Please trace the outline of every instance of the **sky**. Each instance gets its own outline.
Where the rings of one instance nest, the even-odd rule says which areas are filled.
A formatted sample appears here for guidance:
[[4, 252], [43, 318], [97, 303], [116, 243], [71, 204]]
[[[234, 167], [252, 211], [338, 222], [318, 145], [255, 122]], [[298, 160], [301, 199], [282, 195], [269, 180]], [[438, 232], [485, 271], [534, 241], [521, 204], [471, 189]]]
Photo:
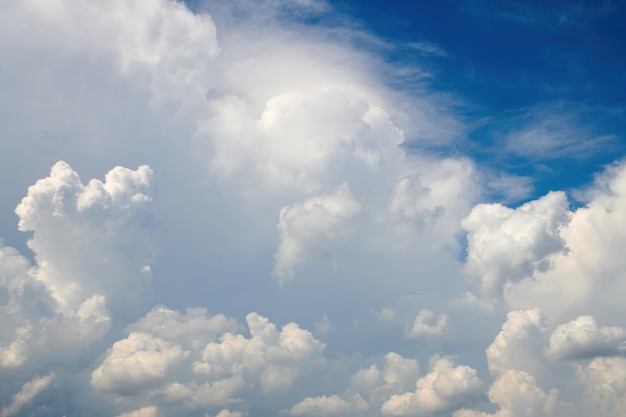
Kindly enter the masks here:
[[626, 175], [626, 60], [625, 5], [617, 1], [514, 1], [462, 0], [429, 2], [326, 0], [105, 0], [0, 1], [0, 416], [217, 417], [391, 417], [622, 417], [626, 406]]

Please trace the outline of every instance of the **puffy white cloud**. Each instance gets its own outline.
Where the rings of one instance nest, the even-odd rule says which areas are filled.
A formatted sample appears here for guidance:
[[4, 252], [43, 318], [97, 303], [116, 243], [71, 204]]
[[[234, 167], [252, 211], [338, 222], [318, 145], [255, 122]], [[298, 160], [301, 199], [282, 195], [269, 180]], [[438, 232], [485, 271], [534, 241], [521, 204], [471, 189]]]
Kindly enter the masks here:
[[224, 409], [220, 411], [215, 417], [242, 417], [244, 414], [240, 412], [233, 412], [227, 409]]
[[452, 411], [467, 403], [479, 397], [483, 383], [478, 376], [477, 371], [467, 366], [456, 366], [449, 358], [441, 358], [435, 361], [430, 372], [416, 382], [416, 391], [391, 396], [381, 407], [382, 415], [399, 416], [432, 416]]
[[164, 340], [175, 341], [188, 349], [197, 349], [213, 341], [226, 332], [236, 332], [241, 330], [241, 326], [237, 321], [222, 314], [210, 315], [205, 308], [188, 308], [184, 313], [162, 306], [156, 306], [143, 317], [128, 326], [127, 331], [149, 333]]
[[145, 333], [132, 332], [127, 338], [117, 342], [108, 350], [106, 357], [100, 366], [92, 372], [91, 383], [98, 389], [124, 394], [128, 394], [157, 384], [169, 377], [169, 373], [175, 370], [183, 360], [189, 356], [189, 351], [185, 351], [179, 346]]
[[283, 207], [280, 211], [280, 215], [278, 227], [280, 234], [280, 243], [275, 258], [275, 273], [278, 277], [281, 284], [293, 279], [295, 266], [308, 258], [312, 252], [318, 250], [323, 251], [330, 242], [346, 238], [350, 233], [350, 221], [361, 211], [361, 204], [351, 192], [347, 184], [342, 184], [334, 193], [309, 198], [302, 202]]
[[221, 315], [210, 316], [205, 309], [195, 308], [182, 313], [161, 306], [155, 308], [140, 320], [128, 326], [129, 335], [113, 344], [100, 364], [91, 374], [91, 383], [94, 388], [111, 393], [127, 409], [154, 406], [166, 414], [173, 409], [209, 409], [239, 402], [248, 395], [285, 393], [291, 390], [300, 376], [324, 364], [323, 352], [325, 345], [294, 323], [285, 324], [280, 330], [267, 319], [255, 313], [248, 314], [246, 318], [249, 338], [238, 332], [243, 329], [236, 321]]
[[0, 367], [13, 367], [18, 366], [25, 362], [27, 358], [28, 343], [33, 331], [34, 324], [29, 321], [31, 315], [37, 317], [37, 311], [32, 311], [35, 307], [32, 302], [43, 297], [40, 301], [44, 306], [47, 300], [49, 305], [54, 303], [44, 298], [47, 294], [45, 290], [32, 276], [30, 269], [30, 262], [15, 249], [8, 247], [0, 247], [0, 288], [3, 300], [0, 310], [2, 314], [0, 320], [3, 332], [3, 340], [0, 344]]
[[85, 186], [77, 174], [65, 162], [58, 162], [51, 169], [50, 176], [38, 181], [28, 189], [28, 194], [16, 208], [20, 230], [34, 232], [27, 245], [35, 254], [35, 265], [16, 250], [8, 247], [0, 247], [0, 290], [5, 298], [0, 305], [3, 341], [0, 345], [0, 367], [17, 368], [27, 365], [46, 373], [52, 364], [70, 363], [80, 357], [86, 348], [102, 338], [111, 329], [113, 309], [122, 320], [127, 312], [139, 307], [150, 280], [145, 271], [146, 264], [152, 260], [155, 247], [153, 240], [154, 230], [150, 212], [151, 170], [145, 165], [134, 171], [120, 167], [115, 168], [106, 175], [105, 181], [92, 180]]
[[[380, 107], [375, 105], [364, 89], [349, 84], [341, 85], [327, 84], [322, 81], [313, 88], [306, 86], [277, 93], [265, 101], [260, 116], [256, 120], [252, 114], [245, 99], [232, 97], [216, 98], [211, 101], [214, 111], [214, 117], [203, 129], [209, 134], [219, 133], [219, 139], [215, 141], [212, 167], [221, 176], [232, 176], [242, 171], [257, 179], [257, 186], [270, 186], [289, 189], [297, 186], [311, 193], [329, 179], [328, 172], [349, 175], [351, 170], [365, 174], [378, 169], [383, 161], [393, 153], [395, 145], [403, 141], [403, 133], [390, 122], [388, 114]], [[235, 126], [228, 118], [237, 117], [241, 123]]]
[[499, 204], [479, 204], [473, 209], [468, 217], [463, 220], [463, 227], [468, 233], [467, 261], [465, 267], [466, 272], [471, 278], [479, 283], [484, 292], [500, 294], [506, 282], [516, 282], [530, 276], [536, 271], [544, 271], [552, 267], [548, 255], [566, 251], [566, 242], [561, 236], [561, 229], [568, 223], [570, 216], [566, 195], [562, 192], [552, 192], [541, 198], [525, 204], [516, 209], [511, 209]]
[[488, 391], [488, 397], [491, 403], [495, 404], [500, 408], [494, 414], [465, 408], [454, 413], [452, 417], [530, 417], [534, 416], [553, 417], [564, 415], [574, 415], [575, 407], [559, 398], [559, 389], [553, 388], [547, 393], [542, 389], [535, 376], [541, 377], [545, 381], [553, 382], [564, 375], [571, 377], [569, 373], [554, 372], [551, 378], [546, 378], [547, 371], [546, 364], [542, 360], [543, 347], [546, 343], [547, 320], [539, 309], [516, 311], [509, 312], [500, 332], [486, 351], [489, 370], [495, 379]]
[[390, 321], [396, 318], [397, 314], [392, 308], [386, 307], [375, 313], [377, 314], [376, 315], [376, 319], [379, 321]]
[[380, 407], [391, 395], [404, 392], [412, 387], [419, 375], [419, 363], [414, 359], [405, 358], [395, 352], [390, 352], [385, 355], [383, 369], [375, 364], [359, 370], [350, 378], [348, 386], [342, 394], [324, 395], [313, 397], [308, 397], [294, 405], [289, 409], [280, 410], [282, 413], [294, 415], [320, 416], [329, 415], [346, 415], [363, 416], [378, 415]]
[[500, 332], [486, 351], [489, 369], [492, 374], [498, 376], [510, 369], [522, 370], [534, 374], [540, 366], [538, 362], [539, 353], [544, 344], [544, 335], [547, 329], [546, 319], [540, 309], [509, 312]]
[[451, 158], [440, 160], [431, 160], [427, 158], [413, 157], [410, 161], [410, 168], [411, 172], [398, 178], [395, 183], [393, 195], [387, 209], [391, 223], [403, 231], [416, 230], [420, 231], [429, 230], [434, 232], [431, 238], [440, 245], [456, 246], [456, 235], [459, 231], [460, 225], [460, 219], [467, 215], [479, 193], [476, 168], [471, 160], [461, 158], [457, 159]]
[[90, 301], [91, 307], [82, 304], [93, 295], [101, 295], [107, 298], [107, 302], [122, 311], [136, 305], [148, 288], [150, 276], [145, 274], [144, 266], [152, 260], [155, 252], [154, 234], [155, 226], [151, 218], [151, 186], [152, 170], [147, 166], [141, 166], [135, 171], [121, 167], [116, 167], [106, 174], [104, 182], [94, 179], [85, 185], [77, 174], [67, 163], [60, 161], [53, 166], [48, 177], [39, 180], [28, 189], [28, 193], [15, 210], [20, 220], [18, 226], [20, 230], [34, 232], [27, 244], [33, 251], [38, 265], [36, 277], [50, 292], [62, 313], [73, 316], [77, 311], [92, 308], [92, 312], [103, 313], [103, 309], [94, 307], [103, 300], [99, 297]]
[[446, 314], [443, 313], [436, 316], [433, 312], [427, 309], [422, 309], [418, 314], [412, 326], [405, 331], [405, 336], [409, 338], [430, 337], [440, 337], [444, 332], [446, 328], [448, 319]]
[[525, 372], [517, 370], [507, 370], [491, 386], [488, 393], [490, 401], [501, 408], [494, 414], [465, 409], [454, 412], [453, 417], [555, 417], [565, 415], [571, 415], [574, 410], [570, 404], [565, 404], [557, 400], [558, 390], [554, 389], [547, 394], [542, 389], [538, 387], [533, 376]]
[[457, 366], [450, 358], [433, 357], [430, 372], [419, 378], [419, 365], [416, 360], [405, 358], [396, 353], [390, 352], [385, 357], [383, 369], [376, 365], [361, 369], [351, 377], [347, 389], [340, 395], [323, 395], [315, 397], [309, 397], [282, 412], [288, 414], [314, 416], [332, 415], [377, 416], [381, 415], [406, 416], [429, 416], [442, 415], [474, 401], [479, 397], [483, 384], [475, 370], [467, 366]]
[[27, 405], [32, 402], [34, 398], [49, 387], [55, 377], [54, 373], [44, 376], [37, 376], [24, 384], [20, 390], [13, 397], [9, 405], [0, 411], [0, 417], [9, 417], [17, 414]]
[[[62, 42], [83, 54], [90, 47], [100, 54], [112, 56], [118, 70], [141, 79], [151, 88], [154, 101], [166, 100], [164, 88], [171, 94], [177, 87], [179, 94], [202, 79], [204, 67], [208, 59], [219, 53], [214, 22], [209, 15], [191, 13], [183, 3], [164, 0], [149, 0], [136, 5], [121, 1], [114, 1], [78, 6], [64, 0], [57, 0], [44, 5], [28, 2], [17, 8], [8, 8], [7, 12], [19, 21], [25, 20], [38, 23], [37, 29], [28, 32], [27, 37], [33, 44]], [[50, 32], [56, 34], [52, 40], [49, 36]], [[11, 29], [20, 30], [10, 25]]]
[[309, 331], [301, 329], [296, 323], [287, 323], [280, 331], [265, 318], [255, 313], [249, 313], [246, 318], [251, 336], [250, 340], [239, 334], [226, 333], [222, 336], [220, 342], [214, 342], [207, 344], [202, 353], [202, 360], [193, 364], [196, 372], [208, 375], [212, 377], [221, 377], [233, 375], [240, 375], [257, 379], [264, 391], [271, 393], [284, 392], [291, 388], [302, 370], [309, 369], [324, 360], [321, 355], [325, 345], [313, 337]]
[[619, 357], [604, 357], [594, 359], [583, 369], [581, 369], [580, 376], [585, 389], [585, 412], [608, 417], [617, 417], [623, 414], [626, 404], [626, 359]]
[[620, 347], [626, 339], [626, 329], [619, 327], [599, 327], [592, 316], [581, 316], [576, 319], [568, 323], [558, 326], [550, 336], [549, 347], [546, 353], [549, 358], [559, 360], [570, 360], [582, 358], [590, 358], [601, 356], [619, 355], [624, 349]]
[[[529, 309], [511, 312], [502, 330], [487, 351], [488, 367], [496, 379], [490, 391], [490, 399], [501, 407], [496, 416], [523, 415], [618, 415], [623, 409], [623, 391], [617, 382], [621, 374], [621, 352], [625, 335], [624, 324], [619, 318], [622, 307], [618, 299], [626, 292], [622, 283], [624, 260], [616, 248], [621, 247], [624, 234], [624, 164], [617, 163], [606, 170], [585, 193], [578, 196], [586, 201], [585, 205], [573, 211], [566, 210], [564, 198], [552, 198], [553, 215], [544, 213], [544, 224], [556, 226], [545, 229], [553, 232], [535, 234], [536, 240], [525, 240], [513, 257], [507, 255], [513, 250], [499, 240], [489, 241], [494, 234], [487, 234], [472, 248], [480, 234], [476, 228], [469, 227], [470, 242], [467, 272], [492, 255], [497, 253], [497, 244], [503, 244], [502, 261], [493, 256], [492, 272], [502, 268], [502, 262], [514, 278], [492, 276], [499, 285], [504, 285], [504, 300], [514, 308]], [[483, 225], [494, 222], [497, 237], [506, 232], [505, 222], [496, 219], [513, 215], [509, 209], [491, 205], [492, 214], [484, 218]], [[510, 381], [526, 387], [531, 397], [515, 399], [504, 395]], [[510, 259], [518, 260], [520, 256], [532, 261], [520, 270], [511, 269]], [[459, 416], [488, 416], [484, 412], [464, 410]], [[595, 319], [616, 322], [617, 326], [600, 328]], [[484, 251], [494, 249], [493, 253], [476, 251], [477, 257], [473, 261], [469, 255], [479, 247]], [[491, 270], [483, 265], [474, 273], [488, 274]], [[482, 210], [487, 213], [486, 206], [478, 206], [472, 216]], [[533, 249], [533, 245], [540, 247], [542, 241], [546, 250]], [[537, 221], [527, 217], [529, 225]], [[551, 244], [558, 251], [547, 250]], [[587, 393], [583, 396], [579, 395], [582, 388]], [[548, 222], [560, 218], [560, 223]], [[540, 267], [544, 261], [549, 267]]]
[[621, 162], [607, 168], [605, 172], [598, 176], [590, 190], [583, 197], [587, 203], [570, 214], [571, 220], [561, 228], [560, 235], [568, 249], [567, 253], [553, 255], [550, 259], [552, 267], [544, 272], [536, 272], [532, 279], [526, 279], [507, 288], [506, 295], [507, 301], [516, 308], [540, 307], [550, 319], [559, 322], [578, 316], [582, 313], [591, 315], [600, 320], [613, 320], [624, 304], [620, 301], [626, 292], [626, 286], [623, 279], [626, 262], [618, 248], [625, 244], [626, 228], [626, 169]]
[[376, 409], [393, 394], [404, 392], [412, 387], [419, 376], [420, 368], [419, 363], [414, 359], [405, 358], [394, 352], [388, 352], [384, 358], [385, 360], [382, 369], [377, 365], [372, 365], [368, 368], [362, 368], [350, 378], [349, 385], [345, 393], [348, 398], [356, 398], [355, 395], [367, 399], [371, 408]]
[[403, 389], [411, 385], [417, 374], [418, 376], [420, 369], [417, 360], [405, 358], [398, 354], [393, 352], [390, 352], [385, 355], [385, 365], [383, 373], [385, 384], [388, 388], [397, 389]]
[[155, 406], [146, 406], [136, 410], [121, 413], [116, 417], [156, 417], [158, 414], [158, 408]]
[[353, 402], [349, 402], [337, 395], [326, 396], [325, 395], [317, 397], [309, 397], [291, 407], [292, 408], [281, 412], [292, 415], [302, 415], [314, 417], [333, 416], [338, 416], [350, 414], [356, 411], [362, 411], [368, 406], [360, 396], [355, 397]]

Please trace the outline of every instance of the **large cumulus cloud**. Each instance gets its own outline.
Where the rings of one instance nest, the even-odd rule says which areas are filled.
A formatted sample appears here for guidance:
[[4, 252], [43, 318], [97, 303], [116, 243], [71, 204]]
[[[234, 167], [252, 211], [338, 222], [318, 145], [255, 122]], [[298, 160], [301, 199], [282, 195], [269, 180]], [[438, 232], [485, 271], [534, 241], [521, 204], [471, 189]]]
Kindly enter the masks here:
[[[0, 230], [9, 238], [0, 247], [0, 351], [2, 416], [55, 409], [60, 414], [137, 416], [194, 415], [233, 417], [282, 414], [317, 416], [463, 416], [586, 415], [619, 416], [624, 397], [623, 318], [626, 168], [619, 162], [600, 175], [573, 210], [565, 193], [558, 190], [514, 208], [496, 202], [476, 204], [496, 189], [512, 188], [508, 196], [528, 193], [526, 180], [488, 172], [468, 156], [444, 157], [428, 151], [429, 146], [451, 147], [464, 129], [448, 100], [419, 86], [411, 98], [388, 87], [379, 74], [398, 75], [390, 65], [354, 46], [362, 42], [381, 47], [380, 41], [347, 22], [319, 31], [305, 22], [332, 12], [332, 5], [322, 1], [208, 2], [193, 12], [181, 2], [161, 0], [76, 3], [56, 0], [0, 4], [0, 48], [3, 53], [2, 74], [0, 178], [4, 178]], [[331, 258], [333, 268], [318, 267], [319, 257]], [[9, 219], [17, 203], [18, 230]], [[308, 330], [322, 317], [317, 337]], [[70, 165], [89, 178], [105, 177], [84, 182]], [[153, 290], [160, 305], [151, 310]]]
[[117, 166], [107, 174], [104, 181], [94, 179], [85, 184], [67, 163], [60, 161], [53, 166], [49, 176], [36, 182], [16, 209], [20, 230], [33, 232], [27, 246], [34, 252], [34, 265], [14, 248], [4, 247], [0, 248], [0, 286], [3, 296], [0, 322], [3, 338], [0, 348], [0, 364], [15, 383], [26, 380], [31, 372], [45, 372], [60, 368], [75, 369], [88, 353], [88, 348], [103, 338], [110, 329], [114, 320], [126, 320], [149, 299], [151, 279], [149, 263], [154, 260], [154, 238], [156, 228], [151, 216], [151, 169], [145, 165], [135, 171]]

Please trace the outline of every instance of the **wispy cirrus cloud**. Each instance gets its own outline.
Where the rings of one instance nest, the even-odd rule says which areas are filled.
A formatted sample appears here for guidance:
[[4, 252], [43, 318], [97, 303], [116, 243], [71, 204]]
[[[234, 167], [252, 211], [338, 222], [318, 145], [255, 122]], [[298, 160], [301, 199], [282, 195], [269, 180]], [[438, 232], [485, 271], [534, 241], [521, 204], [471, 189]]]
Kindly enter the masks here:
[[609, 109], [587, 106], [571, 102], [557, 102], [543, 104], [527, 109], [518, 110], [519, 115], [514, 115], [509, 118], [504, 117], [499, 121], [502, 137], [500, 141], [506, 151], [514, 155], [536, 161], [546, 161], [565, 158], [582, 159], [597, 154], [610, 152], [621, 147], [616, 134], [605, 124], [605, 120], [612, 115], [619, 115], [620, 109]]

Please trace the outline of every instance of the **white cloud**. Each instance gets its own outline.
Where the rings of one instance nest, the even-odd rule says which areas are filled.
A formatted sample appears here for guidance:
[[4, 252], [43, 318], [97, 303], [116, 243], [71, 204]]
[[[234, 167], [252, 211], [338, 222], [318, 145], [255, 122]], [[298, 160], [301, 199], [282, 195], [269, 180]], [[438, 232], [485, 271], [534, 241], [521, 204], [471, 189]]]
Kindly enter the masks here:
[[255, 313], [250, 313], [246, 317], [251, 336], [250, 340], [239, 334], [226, 333], [220, 338], [220, 342], [209, 343], [202, 352], [202, 360], [194, 363], [194, 369], [198, 372], [215, 378], [233, 375], [240, 375], [257, 378], [263, 390], [269, 393], [284, 392], [291, 388], [301, 372], [323, 362], [321, 354], [326, 346], [314, 338], [310, 332], [302, 329], [294, 323], [287, 323], [280, 331], [265, 318]]
[[[626, 292], [626, 286], [622, 278], [626, 262], [618, 248], [626, 242], [626, 223], [624, 219], [626, 212], [626, 170], [622, 164], [615, 164], [600, 175], [585, 197], [587, 203], [570, 214], [571, 220], [561, 228], [560, 233], [563, 243], [568, 249], [566, 253], [555, 254], [550, 257], [551, 268], [544, 271], [536, 271], [531, 279], [525, 279], [508, 287], [505, 296], [508, 302], [515, 308], [525, 308], [540, 307], [547, 317], [556, 322], [561, 322], [583, 314], [591, 315], [598, 320], [612, 320], [622, 308], [621, 298]], [[620, 322], [623, 328], [626, 323]]]
[[420, 52], [426, 55], [432, 55], [444, 57], [448, 56], [445, 50], [444, 50], [438, 45], [432, 43], [426, 42], [410, 42], [407, 46]]
[[581, 316], [576, 319], [568, 323], [558, 326], [554, 331], [550, 337], [548, 349], [546, 353], [549, 358], [557, 360], [570, 360], [584, 358], [591, 358], [599, 356], [605, 356], [618, 355], [624, 350], [619, 347], [626, 339], [626, 329], [619, 327], [599, 327], [592, 316]]
[[[208, 2], [197, 7], [212, 13], [193, 13], [180, 2], [161, 0], [76, 3], [54, 0], [45, 3], [29, 1], [0, 4], [0, 45], [4, 83], [0, 111], [8, 123], [2, 123], [0, 227], [12, 227], [11, 212], [27, 186], [55, 161], [65, 159], [90, 179], [119, 164], [139, 169], [113, 168], [103, 180], [82, 181], [68, 163], [55, 163], [50, 175], [33, 185], [17, 210], [20, 230], [31, 234], [32, 261], [20, 243], [0, 247], [0, 364], [12, 387], [0, 390], [4, 415], [19, 414], [51, 383], [37, 377], [54, 370], [71, 384], [56, 384], [52, 395], [67, 413], [130, 416], [193, 414], [229, 417], [268, 415], [279, 410], [298, 415], [412, 415], [447, 415], [480, 397], [482, 388], [475, 369], [440, 359], [422, 376], [417, 361], [400, 354], [440, 348], [385, 332], [406, 317], [397, 298], [416, 296], [438, 300], [466, 290], [459, 279], [462, 221], [469, 239], [466, 273], [487, 293], [503, 293], [505, 305], [468, 295], [465, 303], [492, 313], [485, 321], [500, 321], [501, 308], [515, 308], [486, 355], [495, 380], [488, 394], [501, 415], [559, 413], [551, 383], [566, 387], [574, 365], [592, 402], [607, 415], [617, 415], [624, 398], [620, 358], [596, 358], [587, 365], [590, 355], [616, 353], [623, 333], [624, 263], [624, 171], [616, 166], [599, 180], [585, 207], [570, 213], [564, 194], [557, 192], [512, 210], [500, 205], [473, 205], [487, 188], [513, 199], [529, 193], [528, 179], [502, 175], [487, 178], [471, 159], [426, 156], [427, 146], [450, 146], [464, 128], [450, 110], [452, 100], [421, 89], [409, 100], [376, 78], [391, 68], [351, 45], [357, 35], [349, 25], [331, 30], [301, 25], [284, 16], [333, 12], [329, 2]], [[582, 147], [562, 134], [581, 133], [559, 121], [539, 122], [504, 139], [517, 155], [580, 155], [609, 139], [587, 134]], [[353, 263], [332, 279], [299, 280], [281, 292], [267, 281], [275, 248], [274, 272], [284, 284], [309, 260], [323, 254]], [[447, 299], [420, 313], [405, 335], [412, 337], [438, 336], [456, 321]], [[169, 232], [159, 264], [153, 258], [161, 239], [155, 234], [154, 209]], [[227, 316], [184, 306], [201, 304], [239, 318], [249, 311], [261, 311], [283, 327], [253, 312], [243, 324]], [[617, 327], [600, 327], [583, 317], [553, 329], [549, 323], [562, 323], [585, 313]], [[384, 305], [372, 326], [348, 326]], [[157, 306], [142, 317], [155, 290], [159, 303], [174, 304], [178, 310]], [[292, 320], [310, 325], [325, 316], [316, 328], [324, 343]], [[437, 47], [420, 41], [412, 46], [425, 53], [441, 54]], [[549, 356], [577, 363], [540, 363], [545, 346]], [[470, 341], [487, 344], [493, 335], [476, 332]], [[473, 344], [462, 353], [477, 368]], [[516, 398], [507, 393], [519, 385], [527, 391]], [[276, 249], [276, 215], [281, 208]], [[10, 399], [19, 390], [23, 404]], [[544, 376], [560, 365], [552, 380]]]
[[530, 276], [536, 271], [544, 271], [551, 268], [550, 255], [567, 251], [566, 243], [561, 236], [561, 229], [569, 222], [568, 202], [564, 192], [552, 192], [541, 198], [525, 204], [516, 209], [511, 209], [498, 204], [480, 204], [475, 207], [468, 217], [463, 220], [463, 227], [468, 233], [467, 260], [465, 270], [470, 277], [479, 283], [483, 291], [490, 294], [499, 294], [506, 282], [516, 282]]
[[231, 411], [227, 409], [224, 409], [220, 411], [215, 417], [243, 417], [244, 415], [243, 413], [239, 412], [231, 412]]
[[156, 306], [143, 317], [126, 327], [128, 331], [150, 333], [155, 336], [166, 340], [178, 342], [187, 349], [196, 349], [201, 344], [205, 344], [214, 341], [223, 334], [229, 332], [236, 332], [241, 330], [241, 326], [237, 321], [222, 314], [210, 315], [205, 308], [187, 308], [184, 314], [178, 311], [170, 309], [164, 306]]
[[547, 394], [537, 385], [533, 376], [525, 372], [517, 370], [508, 370], [493, 383], [488, 392], [490, 401], [498, 405], [500, 409], [493, 414], [466, 409], [460, 410], [454, 413], [452, 417], [554, 417], [566, 415], [573, 415], [574, 410], [570, 405], [561, 403], [557, 399], [558, 390], [554, 389]]
[[382, 322], [394, 320], [397, 316], [397, 314], [392, 308], [386, 307], [376, 313], [376, 319], [379, 321], [384, 321]]
[[472, 204], [479, 194], [479, 188], [476, 183], [476, 169], [472, 161], [465, 159], [452, 159], [432, 160], [416, 157], [411, 159], [409, 167], [412, 172], [398, 178], [395, 182], [393, 196], [388, 206], [390, 222], [404, 232], [414, 229], [421, 231], [432, 231], [431, 244], [435, 247], [445, 246], [456, 247], [456, 235], [459, 231], [461, 219], [469, 213]]
[[241, 327], [236, 321], [221, 315], [210, 316], [204, 309], [188, 309], [184, 314], [164, 307], [155, 307], [151, 312], [126, 328], [130, 332], [127, 337], [114, 343], [91, 376], [91, 385], [97, 390], [110, 392], [127, 409], [155, 406], [164, 413], [174, 408], [194, 409], [219, 407], [243, 401], [239, 396], [284, 394], [293, 388], [300, 376], [324, 365], [325, 361], [322, 355], [325, 345], [294, 323], [285, 324], [280, 330], [267, 319], [255, 313], [248, 314], [246, 318], [249, 338], [240, 333]]
[[325, 334], [333, 330], [333, 326], [329, 318], [326, 314], [324, 314], [321, 321], [316, 323], [315, 324], [315, 329], [317, 334]]
[[559, 389], [553, 388], [547, 393], [542, 389], [535, 376], [541, 377], [544, 383], [564, 375], [557, 372], [552, 373], [551, 378], [545, 376], [551, 374], [541, 356], [546, 340], [547, 323], [545, 317], [539, 309], [516, 311], [509, 312], [500, 332], [486, 351], [489, 371], [495, 379], [488, 391], [489, 401], [500, 408], [494, 414], [465, 408], [454, 413], [452, 417], [532, 417], [536, 416], [551, 417], [566, 415], [574, 415], [575, 406], [559, 399]]
[[278, 227], [280, 234], [280, 244], [275, 256], [275, 273], [278, 277], [281, 284], [293, 279], [295, 266], [308, 258], [315, 251], [324, 251], [330, 242], [343, 239], [350, 235], [350, 221], [361, 211], [361, 204], [351, 192], [347, 184], [342, 184], [334, 193], [309, 198], [302, 202], [281, 208]]
[[127, 338], [117, 342], [108, 350], [106, 358], [92, 373], [91, 382], [93, 386], [100, 390], [109, 391], [124, 395], [131, 394], [139, 390], [161, 383], [189, 356], [190, 352], [184, 350], [179, 346], [145, 333], [132, 332]]
[[334, 169], [338, 162], [356, 165], [351, 169], [374, 169], [378, 167], [384, 153], [390, 152], [390, 147], [402, 141], [402, 133], [397, 131], [396, 138], [382, 136], [390, 129], [394, 128], [384, 110], [371, 104], [365, 92], [356, 87], [323, 84], [313, 90], [309, 87], [281, 92], [267, 99], [258, 119], [244, 118], [234, 132], [230, 131], [233, 122], [224, 118], [246, 116], [246, 102], [226, 98], [213, 101], [216, 116], [207, 127], [212, 133], [216, 129], [222, 133], [220, 140], [215, 142], [215, 158], [212, 166], [221, 175], [234, 174], [239, 170], [254, 169], [249, 174], [262, 181], [261, 185], [270, 185], [276, 187], [301, 187], [311, 192], [319, 187], [319, 179], [325, 178], [325, 171]]
[[384, 358], [384, 363], [382, 367], [374, 364], [367, 368], [362, 368], [350, 377], [348, 386], [342, 394], [324, 395], [313, 397], [308, 397], [287, 409], [281, 410], [282, 413], [293, 415], [305, 415], [313, 417], [328, 415], [374, 416], [379, 414], [379, 410], [382, 404], [389, 399], [391, 395], [401, 393], [411, 389], [419, 375], [419, 363], [414, 359], [405, 358], [395, 352], [388, 352]]
[[7, 368], [19, 368], [26, 365], [41, 372], [49, 372], [51, 366], [69, 365], [83, 354], [89, 346], [102, 338], [112, 326], [112, 310], [122, 321], [127, 313], [139, 307], [149, 289], [150, 277], [141, 271], [143, 266], [152, 261], [154, 249], [154, 228], [151, 218], [151, 169], [144, 165], [136, 171], [118, 167], [108, 173], [104, 182], [93, 179], [85, 186], [76, 173], [65, 162], [58, 162], [52, 168], [49, 177], [39, 180], [28, 189], [28, 193], [16, 209], [20, 230], [34, 232], [27, 245], [33, 250], [36, 263], [32, 264], [14, 248], [0, 247], [0, 289], [7, 296], [0, 308], [3, 314], [0, 323], [4, 336], [0, 348], [0, 366]]
[[[571, 157], [576, 158], [585, 158], [595, 153], [605, 152], [612, 146], [617, 136], [609, 134], [595, 134], [592, 130], [600, 130], [595, 126], [602, 124], [602, 112], [596, 109], [570, 102], [546, 103], [530, 109], [521, 116], [511, 118], [514, 124], [522, 127], [513, 130], [504, 137], [504, 145], [508, 151], [527, 157], [542, 160]], [[579, 120], [585, 120], [584, 124], [580, 124]]]
[[623, 414], [626, 401], [626, 359], [619, 357], [611, 358], [597, 358], [590, 362], [589, 365], [582, 369], [580, 377], [585, 387], [585, 406], [584, 410], [588, 413], [609, 417], [618, 417]]
[[154, 406], [146, 406], [139, 409], [119, 414], [117, 417], [156, 417], [158, 414], [158, 408]]
[[288, 410], [284, 410], [283, 413], [294, 415], [302, 415], [314, 417], [333, 416], [339, 416], [348, 414], [363, 408], [363, 402], [362, 398], [358, 397], [355, 399], [356, 404], [351, 403], [336, 395], [330, 395], [332, 396], [309, 397], [297, 404], [296, 404]]
[[11, 403], [0, 411], [0, 417], [9, 417], [17, 414], [26, 406], [33, 401], [34, 398], [49, 387], [55, 377], [54, 373], [42, 377], [37, 376], [25, 383], [19, 391], [12, 398]]
[[432, 416], [452, 411], [478, 397], [483, 384], [478, 377], [477, 371], [467, 366], [456, 366], [449, 358], [441, 358], [435, 361], [430, 372], [416, 382], [416, 388], [414, 392], [408, 392], [393, 396], [382, 405], [381, 410], [382, 415], [399, 416]]
[[[135, 171], [121, 167], [116, 167], [106, 174], [104, 182], [94, 179], [84, 186], [78, 174], [66, 163], [61, 161], [52, 166], [49, 177], [39, 180], [29, 188], [28, 193], [15, 210], [20, 220], [18, 226], [20, 230], [34, 232], [27, 245], [34, 252], [38, 267], [35, 277], [49, 290], [57, 305], [60, 312], [71, 316], [81, 309], [89, 308], [82, 303], [94, 295], [106, 296], [109, 305], [113, 304], [117, 311], [131, 308], [139, 302], [149, 287], [149, 277], [142, 272], [142, 268], [153, 259], [155, 250], [154, 235], [155, 227], [151, 218], [151, 186], [152, 170], [147, 166], [141, 166]], [[92, 299], [91, 304], [103, 302], [102, 298]], [[101, 308], [92, 311], [103, 313]]]
[[164, 95], [173, 91], [172, 87], [177, 87], [180, 92], [202, 79], [203, 64], [211, 57], [219, 53], [215, 25], [209, 15], [191, 13], [182, 3], [163, 0], [149, 0], [136, 5], [121, 1], [114, 1], [97, 4], [77, 6], [67, 1], [59, 0], [43, 5], [36, 3], [26, 3], [16, 10], [8, 10], [18, 15], [20, 21], [29, 20], [39, 23], [38, 29], [29, 32], [28, 37], [35, 40], [35, 44], [45, 42], [50, 32], [55, 34], [54, 41], [60, 41], [81, 52], [91, 47], [101, 54], [112, 54], [119, 71], [141, 78], [151, 89], [156, 102], [171, 98]]
[[500, 332], [486, 351], [489, 369], [493, 375], [498, 376], [510, 369], [515, 369], [535, 374], [540, 365], [538, 361], [538, 354], [544, 343], [544, 335], [547, 329], [546, 319], [540, 309], [509, 312]]
[[446, 314], [443, 313], [436, 316], [433, 312], [427, 309], [422, 309], [418, 314], [412, 326], [405, 331], [405, 336], [409, 338], [430, 337], [440, 337], [444, 332], [446, 328], [448, 319]]

